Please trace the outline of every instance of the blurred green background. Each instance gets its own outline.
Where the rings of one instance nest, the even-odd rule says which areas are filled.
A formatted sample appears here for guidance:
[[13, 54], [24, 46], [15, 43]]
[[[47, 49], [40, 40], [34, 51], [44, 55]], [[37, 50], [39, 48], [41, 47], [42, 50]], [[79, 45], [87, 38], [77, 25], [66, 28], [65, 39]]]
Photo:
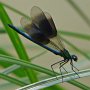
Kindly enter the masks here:
[[[67, 42], [63, 41], [63, 44], [64, 42], [66, 48], [70, 51], [71, 54], [76, 54], [78, 57], [78, 62], [74, 65], [80, 70], [90, 68], [90, 28], [90, 1], [88, 0], [48, 0], [0, 0], [3, 4], [2, 5], [6, 11], [13, 24], [14, 25], [21, 28], [20, 21], [20, 20], [23, 15], [16, 11], [16, 12], [12, 10], [13, 9], [7, 6], [10, 6], [29, 16], [30, 16], [30, 10], [33, 6], [37, 6], [41, 8], [44, 11], [49, 12], [53, 19], [55, 23], [57, 29], [61, 36], [66, 40], [73, 44], [73, 45], [67, 44]], [[32, 59], [32, 63], [44, 67], [51, 70], [50, 65], [59, 60], [62, 60], [62, 58], [51, 53], [52, 52], [47, 51], [39, 46], [24, 38], [23, 36], [19, 35], [24, 47], [24, 49], [26, 49], [27, 54], [29, 58], [35, 57], [37, 55], [43, 52], [44, 51], [46, 51], [47, 52], [39, 56], [33, 60]], [[10, 41], [10, 38], [6, 32], [4, 33], [7, 27], [6, 28], [4, 24], [2, 24], [3, 19], [0, 20], [0, 54], [4, 54], [4, 56], [6, 52], [12, 56], [13, 56], [16, 58], [18, 58], [17, 50], [15, 49], [12, 43], [14, 42]], [[0, 82], [0, 90], [14, 90], [20, 86], [8, 82], [5, 80], [1, 79]], [[62, 90], [82, 90], [81, 88], [71, 84], [70, 84], [66, 82], [59, 84], [59, 85], [65, 88]], [[90, 77], [85, 77], [77, 80], [76, 81], [80, 82], [85, 85], [88, 86], [90, 86]], [[40, 77], [38, 73], [39, 78], [45, 79], [49, 77], [48, 75], [39, 74], [41, 75]], [[5, 69], [4, 67], [9, 66], [6, 64], [4, 65], [0, 65], [0, 67], [1, 71]], [[66, 65], [67, 70], [71, 72], [69, 65]], [[21, 55], [21, 58], [19, 54], [19, 58], [23, 59], [27, 59], [22, 56]], [[9, 76], [17, 76], [14, 74], [9, 74]], [[2, 11], [1, 9], [3, 8], [0, 8], [0, 15]], [[47, 90], [51, 90], [53, 89], [48, 89], [47, 87]], [[18, 45], [15, 46], [18, 48]], [[1, 51], [5, 51], [4, 53]], [[74, 44], [76, 46], [73, 46]], [[25, 53], [21, 54], [23, 55]], [[1, 18], [2, 18], [2, 16], [0, 17]], [[20, 53], [19, 50], [18, 52]], [[60, 89], [55, 89], [58, 90]], [[7, 22], [9, 22], [8, 20]], [[21, 76], [23, 76], [22, 74]], [[55, 90], [54, 88], [53, 90]], [[83, 90], [85, 90], [84, 88]], [[17, 70], [16, 71], [17, 73]]]

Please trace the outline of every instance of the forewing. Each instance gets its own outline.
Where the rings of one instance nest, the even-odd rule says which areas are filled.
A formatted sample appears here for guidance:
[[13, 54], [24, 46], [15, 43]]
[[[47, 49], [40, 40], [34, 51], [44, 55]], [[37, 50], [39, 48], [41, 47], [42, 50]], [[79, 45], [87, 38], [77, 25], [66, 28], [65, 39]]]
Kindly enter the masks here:
[[32, 23], [33, 22], [38, 28], [39, 26], [39, 30], [43, 33], [44, 33], [45, 36], [49, 38], [51, 38], [57, 35], [57, 32], [55, 28], [54, 30], [51, 26], [49, 21], [47, 20], [50, 19], [51, 21], [51, 16], [49, 19], [48, 16], [46, 16], [42, 10], [38, 7], [34, 6], [31, 10]]
[[22, 17], [20, 21], [21, 24], [27, 34], [30, 34], [30, 32], [32, 29], [32, 20], [31, 22], [30, 18]]
[[60, 51], [63, 51], [65, 48], [63, 42], [62, 44], [62, 40], [60, 36], [58, 35], [55, 37], [50, 39], [51, 42], [55, 43], [57, 47], [58, 47]]
[[[39, 42], [48, 46], [48, 47], [53, 49], [56, 50], [60, 51], [64, 49], [64, 48], [60, 39], [60, 38], [57, 37], [57, 33], [55, 25], [53, 21], [53, 20], [49, 14], [45, 12], [45, 15], [43, 12], [40, 8], [36, 7], [33, 7], [31, 11], [31, 13], [32, 19], [27, 18], [23, 17], [20, 22], [21, 22], [21, 24], [25, 30], [26, 33], [30, 35], [33, 39]], [[48, 37], [49, 38], [46, 37], [47, 35]]]
[[[50, 41], [56, 44], [60, 50], [64, 50], [65, 47], [64, 46], [62, 42], [61, 38], [58, 34], [54, 37], [49, 39], [51, 40]], [[45, 15], [51, 26], [54, 33], [56, 33], [57, 29], [56, 31], [56, 27], [52, 18], [50, 14], [46, 12], [45, 11]]]
[[55, 24], [50, 14], [46, 12], [44, 12], [45, 15], [49, 23], [51, 28], [52, 28], [53, 34], [53, 36], [51, 37], [57, 36], [57, 32]]
[[22, 17], [20, 23], [21, 21], [21, 24], [23, 27], [26, 33], [31, 36], [34, 40], [44, 44], [48, 44], [49, 43], [49, 39], [42, 34], [44, 33], [41, 33], [38, 29], [38, 27], [34, 24], [32, 22], [29, 18]]

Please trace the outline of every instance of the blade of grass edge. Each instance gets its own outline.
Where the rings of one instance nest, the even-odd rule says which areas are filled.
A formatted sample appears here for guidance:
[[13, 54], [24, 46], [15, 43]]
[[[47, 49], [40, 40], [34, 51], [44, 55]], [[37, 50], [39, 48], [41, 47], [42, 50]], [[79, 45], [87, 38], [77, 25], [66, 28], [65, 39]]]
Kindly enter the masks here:
[[30, 17], [25, 14], [14, 8], [2, 2], [0, 2], [1, 4], [14, 12], [16, 12], [16, 13], [25, 17], [29, 18]]
[[[10, 9], [13, 11], [14, 11], [12, 8], [13, 7], [9, 8]], [[23, 16], [24, 16], [22, 13], [18, 13]], [[5, 6], [8, 8], [6, 4]], [[28, 17], [26, 14], [25, 16]], [[18, 10], [15, 11], [16, 13], [17, 11]], [[20, 12], [19, 10], [18, 12]], [[4, 5], [4, 4], [3, 3], [3, 5]]]
[[[89, 40], [90, 40], [90, 35], [87, 36], [87, 35], [75, 33], [71, 32], [65, 32], [67, 31], [63, 32], [65, 31], [61, 31], [61, 33], [69, 36], [69, 35], [72, 36], [84, 39]], [[30, 17], [20, 11], [6, 4], [1, 2], [2, 4], [3, 5], [14, 12], [15, 12], [20, 15], [26, 17]], [[67, 1], [73, 5], [72, 3], [74, 2], [70, 0]], [[76, 5], [73, 7], [78, 7]], [[86, 16], [85, 15], [85, 17], [86, 17]]]
[[[14, 64], [16, 65], [12, 65], [2, 71], [0, 71], [4, 74], [7, 74], [5, 75], [12, 73], [10, 72], [15, 72], [13, 71], [21, 67], [22, 66], [18, 65]], [[46, 53], [46, 51], [43, 52], [31, 58], [31, 60], [33, 60], [38, 57]]]
[[[32, 80], [32, 82], [38, 81], [37, 80], [37, 78], [33, 71], [29, 70], [31, 72], [32, 72], [30, 76], [30, 74], [28, 75], [33, 78], [29, 79], [31, 78], [28, 79]], [[58, 87], [56, 86], [55, 86], [56, 88]], [[27, 71], [27, 73], [28, 73], [28, 72]]]
[[[15, 69], [22, 67], [19, 65], [13, 65], [7, 68], [2, 71], [3, 74], [8, 74], [15, 70], [17, 70]], [[49, 87], [42, 90], [54, 90], [52, 89], [61, 90], [66, 90], [64, 88], [59, 85], [58, 87], [58, 85], [54, 85], [54, 86]], [[32, 60], [46, 53], [46, 51], [43, 52], [31, 58], [31, 60]]]
[[[0, 78], [1, 78], [7, 81], [17, 85], [22, 87], [23, 86], [29, 85], [28, 84], [20, 80], [14, 78], [10, 76], [8, 76], [2, 73], [0, 73]], [[42, 90], [54, 90], [52, 89], [57, 90], [65, 90], [65, 89], [57, 85], [56, 85], [49, 87]], [[5, 85], [4, 84], [4, 86], [5, 86]], [[57, 86], [57, 87], [56, 88], [56, 86]]]
[[0, 34], [5, 34], [6, 33], [4, 28], [0, 28]]
[[[71, 6], [72, 4], [72, 6], [82, 18], [88, 25], [89, 27], [90, 25], [90, 21], [80, 8], [71, 0], [66, 0]], [[13, 11], [22, 16], [29, 17], [27, 15], [12, 7], [2, 2], [1, 1], [0, 3], [2, 3], [2, 5]]]
[[89, 60], [90, 58], [87, 54], [88, 53], [86, 53], [74, 45], [65, 39], [63, 37], [62, 40], [66, 43], [76, 51], [83, 55], [83, 56]]
[[8, 81], [12, 83], [20, 86], [24, 86], [27, 85], [27, 84], [21, 81], [10, 76], [8, 76], [4, 74], [0, 73], [0, 78], [1, 78]]
[[[90, 36], [88, 36], [81, 34], [74, 33], [70, 32], [66, 32], [65, 30], [65, 32], [63, 31], [60, 33], [67, 35], [73, 35], [71, 36], [75, 35], [74, 36], [76, 35], [81, 38], [86, 39], [90, 39]], [[20, 11], [6, 4], [1, 2], [2, 4], [3, 5], [14, 12], [15, 12], [20, 15], [26, 17], [30, 17]], [[81, 14], [84, 13], [80, 10], [77, 9], [79, 7], [71, 0], [67, 0], [74, 8], [75, 9], [77, 10], [78, 13], [80, 11], [81, 12], [80, 16], [81, 15], [83, 19], [83, 17], [87, 18], [86, 20], [88, 23], [87, 19], [88, 20], [89, 20], [85, 15]], [[90, 23], [90, 21], [89, 22]], [[90, 25], [90, 24], [89, 24], [89, 25]]]
[[[22, 87], [23, 86], [29, 85], [28, 84], [24, 82], [14, 78], [10, 76], [8, 76], [2, 73], [0, 73], [0, 78], [1, 78], [7, 81], [17, 85]], [[64, 88], [57, 85], [53, 85], [55, 86], [52, 86], [41, 90], [54, 90], [52, 89], [56, 90], [54, 89], [59, 90], [66, 90]]]
[[89, 19], [79, 7], [80, 6], [77, 6], [73, 0], [66, 0], [76, 11], [87, 24], [90, 28], [90, 20]]
[[70, 37], [74, 37], [80, 39], [86, 40], [90, 40], [90, 35], [83, 34], [72, 32], [60, 30], [60, 31], [57, 32], [60, 33], [62, 35], [69, 36]]
[[[38, 82], [31, 84], [25, 86], [17, 89], [18, 90], [28, 90], [26, 89], [33, 90], [40, 90], [40, 89], [48, 87], [59, 83], [62, 83], [62, 76], [60, 75], [57, 76], [58, 79], [57, 80], [55, 76], [47, 79], [42, 80]], [[77, 79], [80, 78], [76, 75], [75, 75], [74, 71], [73, 73], [64, 74], [63, 76], [63, 80], [64, 82], [72, 80], [73, 82], [73, 79]], [[90, 69], [85, 69], [87, 70], [82, 70], [78, 72], [78, 74], [81, 78], [84, 77], [90, 76]], [[85, 90], [89, 90], [89, 88], [84, 88]]]
[[0, 54], [6, 55], [9, 56], [13, 56], [11, 54], [4, 50], [5, 49], [0, 48]]
[[[22, 77], [23, 72], [21, 72], [21, 68], [19, 71], [15, 70], [20, 68], [20, 66], [18, 65], [13, 65], [9, 63], [8, 64], [6, 63], [1, 62], [0, 65], [5, 68], [7, 69], [3, 69], [5, 70], [1, 71], [2, 73], [7, 75], [8, 74], [12, 72], [17, 76], [20, 77]], [[46, 53], [46, 51], [41, 52], [40, 54], [38, 54], [30, 59], [31, 60], [33, 60], [42, 55]], [[10, 55], [9, 54], [5, 52], [0, 48], [0, 50], [3, 52], [1, 53], [0, 51], [0, 54], [7, 55], [8, 56], [12, 56]]]
[[[65, 36], [73, 37], [84, 40], [90, 40], [90, 35], [83, 34], [79, 33], [66, 31], [62, 30], [58, 30], [58, 34], [59, 33], [62, 35], [67, 35]], [[0, 28], [0, 34], [2, 34], [7, 33], [4, 31], [6, 30], [2, 28], [1, 30]]]
[[[51, 76], [54, 76], [53, 71], [47, 69], [43, 67], [33, 64], [32, 64], [28, 62], [23, 60], [15, 59], [15, 58], [3, 55], [0, 55], [0, 62], [8, 62], [19, 65], [26, 67], [31, 68], [35, 70], [40, 72], [45, 73]], [[90, 89], [90, 87], [87, 86], [79, 82], [74, 82], [75, 80], [73, 82], [71, 81], [67, 82], [74, 85], [84, 90], [86, 90]], [[89, 89], [84, 89], [87, 88]], [[57, 74], [58, 74], [58, 73], [57, 72]], [[78, 84], [78, 85], [77, 86], [77, 84]]]
[[[4, 26], [7, 31], [8, 34], [10, 38], [12, 43], [13, 43], [14, 48], [15, 46], [15, 50], [16, 50], [19, 57], [24, 60], [29, 60], [23, 45], [22, 46], [22, 42], [20, 41], [19, 37], [16, 32], [15, 32], [9, 28], [7, 24], [12, 24], [12, 23], [8, 15], [4, 9], [1, 3], [0, 4], [0, 17], [2, 22]], [[27, 74], [30, 81], [32, 82], [36, 82], [38, 80], [34, 72], [34, 71], [26, 69], [25, 70], [26, 74]], [[18, 44], [18, 48], [17, 46]]]

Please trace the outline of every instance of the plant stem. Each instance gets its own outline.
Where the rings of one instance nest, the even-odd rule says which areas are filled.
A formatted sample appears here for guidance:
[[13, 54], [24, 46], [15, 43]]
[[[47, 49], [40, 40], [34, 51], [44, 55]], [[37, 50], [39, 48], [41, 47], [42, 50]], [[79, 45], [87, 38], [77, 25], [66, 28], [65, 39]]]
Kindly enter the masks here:
[[[8, 15], [4, 9], [1, 3], [0, 4], [0, 18], [5, 28], [6, 29], [9, 36], [13, 45], [14, 46], [17, 53], [20, 58], [21, 59], [29, 61], [29, 59], [24, 47], [20, 39], [19, 38], [19, 37], [16, 32], [15, 32], [7, 26], [9, 25], [7, 24], [12, 24], [12, 23]], [[27, 74], [29, 79], [32, 83], [37, 81], [37, 78], [33, 70], [29, 69], [31, 70], [27, 69], [24, 69], [26, 73]]]
[[[0, 55], [0, 62], [7, 62], [19, 65], [29, 68], [31, 68], [35, 70], [40, 72], [45, 73], [51, 76], [56, 76], [52, 73], [54, 72], [43, 67], [33, 64], [30, 63], [26, 61], [22, 60], [15, 59], [15, 58], [3, 55]], [[87, 86], [81, 83], [77, 82], [74, 80], [72, 81], [67, 82], [71, 84], [72, 84], [84, 90], [90, 90], [90, 87]], [[58, 73], [55, 74], [60, 75]], [[87, 89], [84, 88], [89, 88]]]
[[87, 24], [89, 27], [90, 25], [90, 20], [89, 19], [79, 7], [80, 6], [77, 6], [73, 0], [66, 0], [76, 11]]

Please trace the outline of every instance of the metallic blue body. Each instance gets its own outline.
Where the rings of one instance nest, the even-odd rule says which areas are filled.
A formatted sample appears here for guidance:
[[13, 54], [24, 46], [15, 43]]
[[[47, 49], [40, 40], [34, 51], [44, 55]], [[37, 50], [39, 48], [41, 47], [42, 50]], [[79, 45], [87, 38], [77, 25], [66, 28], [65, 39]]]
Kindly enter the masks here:
[[19, 30], [19, 29], [12, 25], [8, 24], [9, 26], [10, 27], [17, 32], [26, 38], [37, 44], [46, 49], [52, 52], [57, 55], [61, 55], [59, 56], [63, 57], [62, 52], [52, 49], [45, 45], [37, 41], [33, 40], [33, 38], [23, 31]]

